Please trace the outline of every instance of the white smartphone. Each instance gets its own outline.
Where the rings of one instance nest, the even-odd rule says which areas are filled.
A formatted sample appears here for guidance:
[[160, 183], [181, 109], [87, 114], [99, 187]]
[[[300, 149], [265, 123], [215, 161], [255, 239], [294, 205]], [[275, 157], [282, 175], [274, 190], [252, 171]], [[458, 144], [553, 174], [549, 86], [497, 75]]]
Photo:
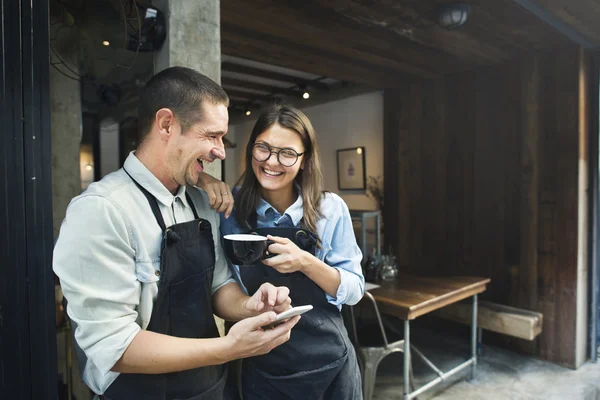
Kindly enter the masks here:
[[276, 322], [291, 318], [291, 317], [302, 314], [313, 309], [313, 305], [303, 305], [305, 306], [301, 306], [293, 307], [283, 312], [278, 314], [276, 318]]
[[276, 319], [274, 322], [264, 327], [266, 329], [274, 328], [276, 326], [284, 322], [288, 319], [294, 316], [302, 314], [313, 309], [313, 305], [306, 305], [302, 306], [293, 307], [281, 313], [277, 314]]

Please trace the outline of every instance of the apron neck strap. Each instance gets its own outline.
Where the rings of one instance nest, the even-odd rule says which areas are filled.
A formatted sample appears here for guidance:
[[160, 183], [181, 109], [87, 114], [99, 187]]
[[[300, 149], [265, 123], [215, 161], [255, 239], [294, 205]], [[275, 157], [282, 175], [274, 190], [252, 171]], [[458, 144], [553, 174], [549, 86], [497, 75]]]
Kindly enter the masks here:
[[157, 222], [161, 229], [163, 233], [166, 231], [166, 228], [163, 216], [159, 208], [158, 203], [155, 197], [151, 194], [133, 178], [125, 168], [122, 168], [125, 172], [131, 179], [145, 196], [147, 199]]
[[[123, 167], [124, 171], [142, 192], [148, 200], [149, 204], [157, 222], [163, 232], [167, 231], [166, 230], [166, 226], [161, 212], [160, 211], [156, 198], [151, 194], [132, 177], [127, 170]], [[197, 211], [191, 198], [189, 194], [186, 189], [186, 193], [185, 193], [188, 203], [192, 209], [195, 221], [199, 219]]]
[[198, 220], [199, 218], [196, 209], [192, 200], [189, 194], [187, 188], [185, 194], [188, 203], [192, 209], [195, 220]]

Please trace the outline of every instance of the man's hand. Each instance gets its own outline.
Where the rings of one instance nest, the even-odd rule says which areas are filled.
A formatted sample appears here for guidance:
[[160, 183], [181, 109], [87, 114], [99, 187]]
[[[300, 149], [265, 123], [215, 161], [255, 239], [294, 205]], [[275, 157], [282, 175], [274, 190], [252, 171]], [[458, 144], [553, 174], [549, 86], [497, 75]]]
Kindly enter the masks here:
[[210, 207], [219, 213], [224, 212], [225, 214], [225, 218], [229, 218], [233, 208], [234, 204], [233, 196], [229, 187], [227, 184], [217, 179], [206, 173], [203, 172], [199, 174], [198, 183], [198, 187], [206, 193], [209, 197]]
[[285, 322], [272, 329], [264, 329], [262, 328], [274, 322], [277, 315], [273, 312], [267, 312], [257, 316], [245, 319], [232, 326], [226, 338], [231, 341], [230, 347], [233, 353], [239, 358], [243, 358], [265, 354], [269, 352], [274, 348], [284, 343], [289, 340], [291, 330], [299, 320], [301, 316], [296, 316], [291, 318]]
[[305, 272], [304, 270], [309, 266], [317, 261], [316, 257], [309, 253], [301, 249], [294, 243], [290, 239], [286, 238], [268, 235], [267, 237], [276, 243], [271, 244], [268, 249], [269, 253], [277, 254], [274, 256], [261, 261], [262, 263], [275, 269], [281, 273], [292, 273], [298, 271]]
[[244, 305], [244, 309], [252, 314], [255, 314], [259, 312], [272, 311], [279, 313], [283, 312], [291, 307], [291, 300], [289, 296], [289, 289], [286, 287], [276, 287], [269, 283], [263, 283], [254, 294], [245, 301]]

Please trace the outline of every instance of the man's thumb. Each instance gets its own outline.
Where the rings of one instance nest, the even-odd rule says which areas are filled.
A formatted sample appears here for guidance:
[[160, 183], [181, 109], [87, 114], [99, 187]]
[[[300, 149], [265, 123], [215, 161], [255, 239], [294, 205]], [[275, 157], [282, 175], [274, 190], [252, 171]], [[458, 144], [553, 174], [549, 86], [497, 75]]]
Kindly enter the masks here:
[[276, 319], [276, 313], [272, 311], [270, 311], [261, 314], [252, 318], [253, 320], [253, 325], [256, 327], [261, 327], [269, 324], [275, 321]]

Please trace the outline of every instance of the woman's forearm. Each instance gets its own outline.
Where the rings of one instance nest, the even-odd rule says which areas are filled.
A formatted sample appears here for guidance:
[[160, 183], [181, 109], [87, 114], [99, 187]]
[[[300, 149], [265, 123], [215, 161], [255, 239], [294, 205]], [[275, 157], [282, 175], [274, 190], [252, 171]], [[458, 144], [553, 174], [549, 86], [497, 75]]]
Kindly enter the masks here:
[[302, 263], [301, 271], [329, 295], [335, 298], [337, 296], [337, 292], [341, 282], [340, 272], [337, 269], [333, 268], [309, 253], [306, 253], [305, 259]]

